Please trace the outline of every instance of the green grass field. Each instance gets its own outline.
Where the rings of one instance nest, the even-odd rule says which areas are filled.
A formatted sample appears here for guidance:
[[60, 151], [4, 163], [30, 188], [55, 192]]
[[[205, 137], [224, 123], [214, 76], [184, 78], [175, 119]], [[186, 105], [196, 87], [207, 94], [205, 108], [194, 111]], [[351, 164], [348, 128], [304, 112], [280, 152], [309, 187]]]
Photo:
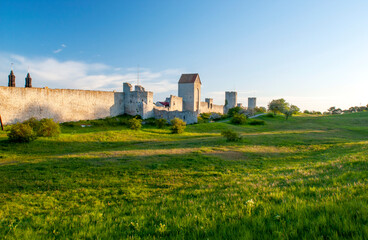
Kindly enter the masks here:
[[[285, 121], [281, 115], [275, 118], [260, 117], [267, 122], [264, 126], [238, 126], [227, 123], [207, 123], [188, 126], [185, 133], [180, 135], [170, 134], [170, 130], [146, 126], [139, 131], [132, 131], [124, 126], [74, 127], [63, 126], [61, 135], [56, 138], [40, 138], [28, 144], [8, 143], [5, 131], [0, 133], [0, 239], [243, 239], [368, 239], [368, 112], [334, 116], [297, 116]], [[220, 134], [223, 129], [232, 129], [243, 134], [242, 142], [227, 142]]]

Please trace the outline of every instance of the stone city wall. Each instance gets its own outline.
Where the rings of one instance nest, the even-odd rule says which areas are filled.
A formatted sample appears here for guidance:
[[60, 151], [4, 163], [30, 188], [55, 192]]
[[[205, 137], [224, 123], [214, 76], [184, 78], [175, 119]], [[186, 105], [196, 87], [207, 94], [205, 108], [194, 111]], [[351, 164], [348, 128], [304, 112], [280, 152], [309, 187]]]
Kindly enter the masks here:
[[0, 87], [0, 114], [5, 125], [24, 121], [32, 117], [39, 119], [44, 118], [52, 118], [56, 121], [60, 122], [102, 118], [110, 116], [115, 116], [124, 113], [124, 94], [119, 92], [94, 91], [86, 90], [59, 89], [37, 88], [4, 87]]
[[223, 114], [224, 112], [224, 106], [222, 105], [217, 105], [212, 103], [206, 102], [201, 102], [200, 107], [200, 113], [219, 113]]
[[186, 122], [188, 124], [190, 124], [197, 123], [198, 119], [197, 118], [197, 114], [196, 112], [188, 111], [174, 111], [160, 110], [156, 108], [154, 108], [154, 115], [156, 119], [165, 119], [169, 121], [170, 121], [175, 118], [179, 118]]

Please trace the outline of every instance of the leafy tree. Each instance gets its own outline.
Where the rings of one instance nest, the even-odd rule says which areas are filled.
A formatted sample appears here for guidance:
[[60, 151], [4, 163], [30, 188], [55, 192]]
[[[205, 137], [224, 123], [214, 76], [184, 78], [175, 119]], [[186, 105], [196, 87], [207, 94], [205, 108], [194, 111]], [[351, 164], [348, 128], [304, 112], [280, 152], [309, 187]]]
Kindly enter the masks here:
[[173, 134], [178, 134], [183, 133], [186, 127], [186, 123], [183, 120], [178, 118], [173, 118], [175, 119], [171, 120], [171, 130]]
[[272, 100], [269, 104], [268, 107], [269, 111], [272, 111], [275, 116], [277, 112], [283, 113], [288, 106], [288, 103], [284, 100], [286, 99], [281, 98], [281, 99]]
[[264, 107], [256, 107], [255, 109], [255, 113], [256, 112], [264, 113], [268, 110]]
[[280, 99], [273, 100], [269, 103], [268, 107], [270, 111], [272, 111], [275, 116], [277, 112], [279, 112], [285, 115], [287, 121], [289, 117], [296, 113], [300, 111], [300, 110], [297, 106], [293, 105], [291, 105], [285, 101], [286, 100], [282, 98]]
[[336, 107], [332, 106], [334, 107], [330, 107], [327, 111], [331, 114], [333, 114], [333, 113], [336, 109]]
[[297, 106], [293, 105], [289, 106], [288, 102], [287, 105], [284, 109], [282, 113], [285, 115], [287, 121], [289, 117], [296, 113], [300, 111], [300, 110]]

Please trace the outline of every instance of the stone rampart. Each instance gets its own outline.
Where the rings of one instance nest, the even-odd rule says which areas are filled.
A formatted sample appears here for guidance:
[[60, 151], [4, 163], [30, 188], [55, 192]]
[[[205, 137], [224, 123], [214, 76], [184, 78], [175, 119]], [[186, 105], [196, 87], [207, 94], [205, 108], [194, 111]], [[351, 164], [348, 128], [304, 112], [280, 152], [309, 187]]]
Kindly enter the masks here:
[[222, 105], [217, 105], [210, 102], [201, 102], [200, 107], [200, 113], [219, 113], [223, 114], [224, 112], [224, 106]]
[[57, 89], [39, 88], [4, 87], [0, 87], [0, 112], [4, 124], [10, 124], [23, 121], [33, 117], [40, 118], [52, 118], [56, 121], [60, 122], [102, 118], [110, 116], [115, 116], [124, 113], [124, 94], [120, 92], [92, 91], [88, 90]]
[[197, 112], [187, 111], [173, 111], [161, 110], [154, 108], [154, 115], [156, 119], [165, 119], [169, 121], [170, 121], [175, 118], [179, 118], [186, 122], [188, 124], [190, 124], [197, 123], [198, 119], [197, 118]]

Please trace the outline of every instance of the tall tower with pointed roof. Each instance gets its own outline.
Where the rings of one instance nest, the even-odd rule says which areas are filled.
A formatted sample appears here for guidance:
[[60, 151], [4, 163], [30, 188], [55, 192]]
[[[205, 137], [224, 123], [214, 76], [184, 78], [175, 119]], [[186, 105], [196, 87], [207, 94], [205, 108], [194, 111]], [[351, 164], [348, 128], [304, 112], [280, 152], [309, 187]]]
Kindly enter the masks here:
[[8, 77], [9, 81], [8, 82], [8, 87], [13, 87], [17, 86], [15, 84], [15, 76], [13, 71], [12, 69]]
[[32, 79], [30, 75], [30, 73], [28, 73], [25, 79], [25, 87], [28, 88], [32, 88]]
[[178, 96], [183, 98], [183, 110], [186, 111], [199, 111], [200, 106], [201, 92], [201, 83], [200, 78], [198, 73], [193, 73], [195, 74], [182, 74], [178, 83]]

